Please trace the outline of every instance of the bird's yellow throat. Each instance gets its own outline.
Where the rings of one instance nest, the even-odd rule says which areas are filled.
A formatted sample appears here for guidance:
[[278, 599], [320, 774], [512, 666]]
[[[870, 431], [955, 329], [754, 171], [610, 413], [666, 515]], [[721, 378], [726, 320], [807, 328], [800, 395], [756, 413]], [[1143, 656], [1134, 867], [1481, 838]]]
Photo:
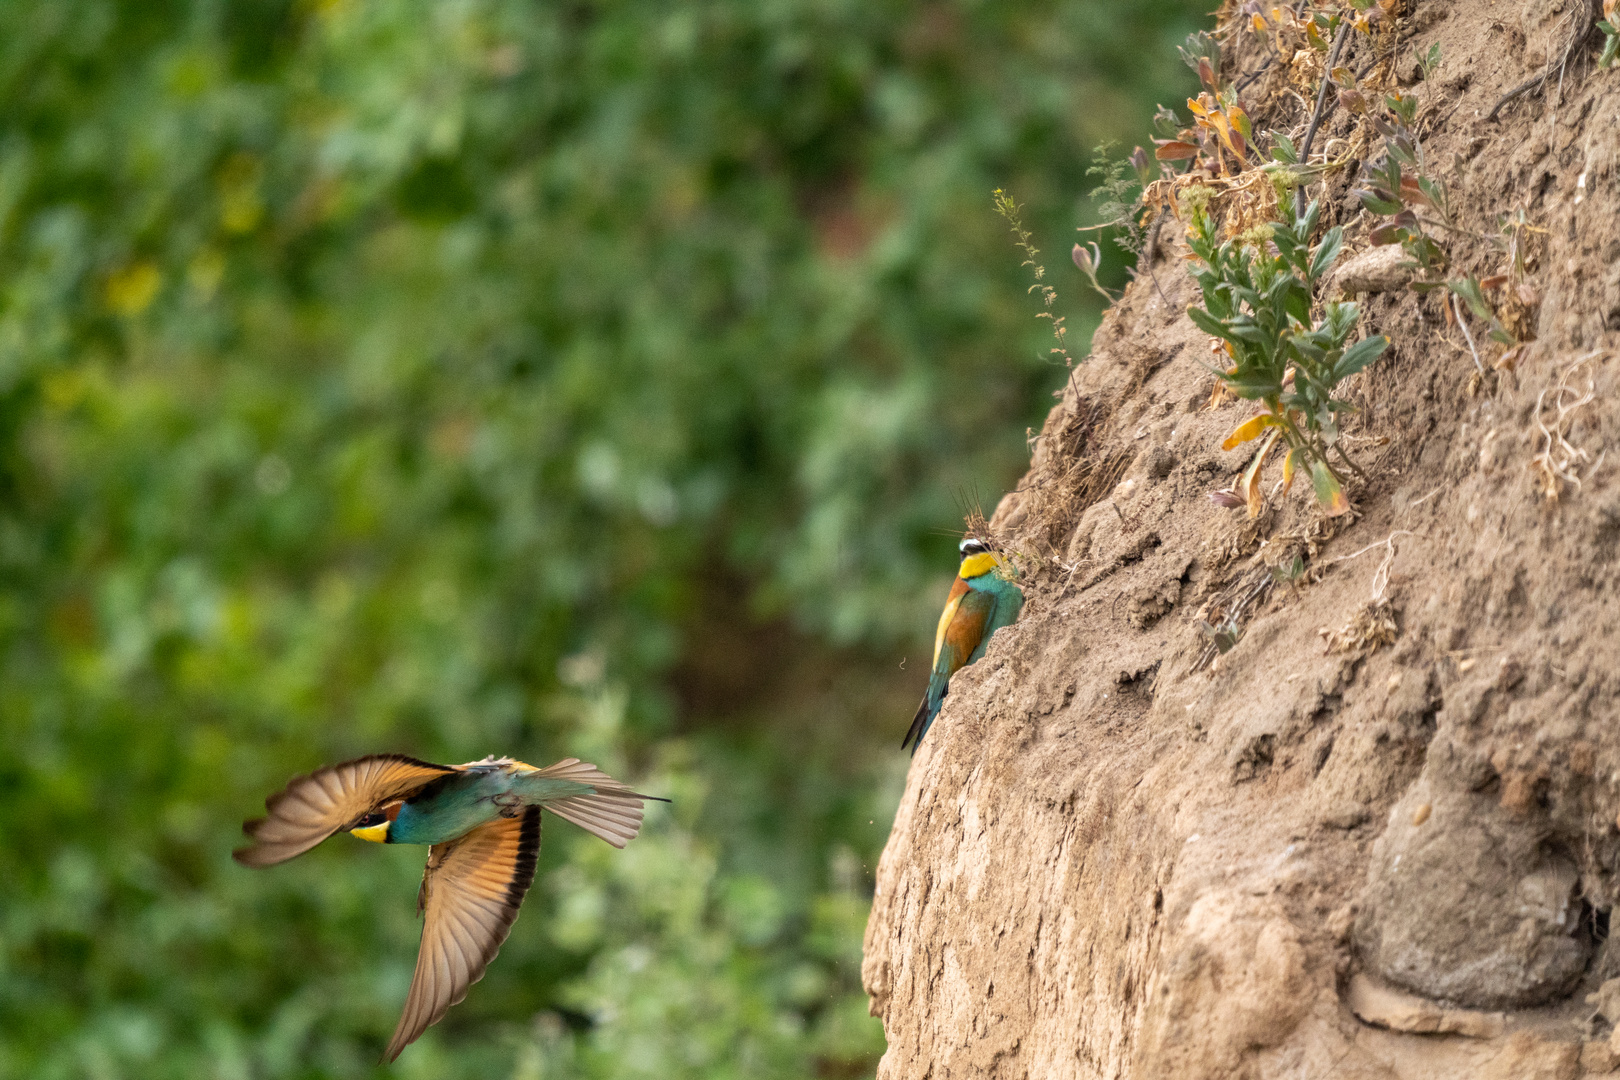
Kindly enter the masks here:
[[373, 826], [350, 830], [353, 835], [363, 840], [385, 844], [390, 822], [385, 821]]
[[995, 569], [999, 562], [998, 556], [990, 552], [982, 552], [963, 559], [959, 571], [959, 578], [968, 579], [982, 575]]

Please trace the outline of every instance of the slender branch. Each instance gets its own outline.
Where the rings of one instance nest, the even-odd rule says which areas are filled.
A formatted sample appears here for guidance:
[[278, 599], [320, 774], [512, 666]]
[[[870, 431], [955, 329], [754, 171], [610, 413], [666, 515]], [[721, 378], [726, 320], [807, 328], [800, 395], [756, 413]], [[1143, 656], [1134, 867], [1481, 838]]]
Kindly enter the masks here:
[[1271, 66], [1271, 61], [1268, 59], [1261, 67], [1252, 72], [1247, 75], [1235, 85], [1237, 92], [1241, 93], [1258, 78], [1264, 74]]
[[1510, 90], [1500, 98], [1484, 119], [1488, 121], [1495, 120], [1498, 114], [1502, 108], [1519, 97], [1539, 89], [1546, 82], [1549, 72], [1544, 71]]
[[1277, 57], [1275, 50], [1271, 50], [1268, 45], [1269, 55], [1259, 68], [1245, 76], [1234, 86], [1239, 94], [1269, 70], [1273, 65]]
[[1333, 443], [1332, 448], [1346, 465], [1364, 482], [1368, 479], [1367, 474], [1348, 455], [1338, 443]]
[[[1310, 149], [1321, 122], [1324, 118], [1328, 87], [1332, 80], [1331, 73], [1336, 64], [1341, 50], [1351, 30], [1350, 21], [1344, 21], [1336, 35], [1328, 58], [1312, 116], [1298, 154], [1300, 162], [1308, 165]], [[1296, 192], [1296, 214], [1302, 216], [1306, 208], [1303, 184]]]
[[1592, 33], [1598, 19], [1597, 0], [1588, 0], [1586, 25], [1581, 28], [1579, 12], [1572, 12], [1571, 19], [1576, 29], [1557, 64], [1549, 63], [1542, 72], [1513, 88], [1503, 95], [1483, 119], [1493, 122], [1504, 107], [1521, 96], [1540, 90], [1550, 78], [1553, 71], [1558, 69], [1562, 83], [1563, 71], [1580, 47]]
[[1160, 230], [1170, 211], [1165, 207], [1158, 214], [1149, 230], [1143, 252], [1139, 262], [1144, 264], [1157, 291], [1167, 308], [1173, 307], [1156, 276], [1153, 266]]

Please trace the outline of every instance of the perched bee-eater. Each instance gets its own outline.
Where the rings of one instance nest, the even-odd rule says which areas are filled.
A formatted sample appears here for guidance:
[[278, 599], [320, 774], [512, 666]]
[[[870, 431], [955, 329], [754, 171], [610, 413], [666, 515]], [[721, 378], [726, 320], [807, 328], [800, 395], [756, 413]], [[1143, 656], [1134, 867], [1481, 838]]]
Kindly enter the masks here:
[[266, 801], [268, 816], [243, 824], [252, 844], [233, 853], [238, 863], [262, 868], [289, 860], [341, 830], [373, 842], [431, 845], [417, 904], [425, 922], [416, 967], [403, 1012], [383, 1059], [389, 1062], [466, 995], [470, 985], [481, 978], [507, 936], [535, 874], [540, 840], [540, 808], [545, 808], [619, 848], [637, 835], [643, 818], [642, 801], [653, 797], [636, 793], [590, 765], [571, 758], [542, 769], [508, 758], [492, 758], [457, 766], [436, 765], [397, 754], [381, 754], [327, 767], [296, 779]]
[[983, 657], [993, 633], [1016, 620], [1024, 601], [1023, 593], [1004, 574], [1009, 572], [1005, 561], [980, 540], [969, 538], [959, 544], [962, 561], [937, 627], [933, 664], [927, 690], [901, 746], [911, 745], [913, 755], [941, 708], [953, 673]]

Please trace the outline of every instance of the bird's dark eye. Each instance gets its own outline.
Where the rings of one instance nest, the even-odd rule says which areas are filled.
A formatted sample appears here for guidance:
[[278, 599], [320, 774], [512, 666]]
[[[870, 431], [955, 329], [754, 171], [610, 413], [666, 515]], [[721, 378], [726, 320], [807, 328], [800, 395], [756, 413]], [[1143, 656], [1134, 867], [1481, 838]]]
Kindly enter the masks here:
[[377, 812], [373, 812], [367, 814], [360, 818], [352, 828], [363, 828], [375, 826], [382, 823], [388, 819], [385, 814]]

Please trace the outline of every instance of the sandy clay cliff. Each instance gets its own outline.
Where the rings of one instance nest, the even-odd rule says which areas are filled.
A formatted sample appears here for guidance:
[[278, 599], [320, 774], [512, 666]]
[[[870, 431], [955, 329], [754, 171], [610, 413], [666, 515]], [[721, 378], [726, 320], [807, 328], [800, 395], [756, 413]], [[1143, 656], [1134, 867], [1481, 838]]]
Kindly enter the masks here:
[[[1598, 70], [1597, 5], [1583, 0], [1420, 0], [1400, 12], [1387, 64], [1356, 35], [1341, 61], [1388, 89], [1418, 81], [1414, 51], [1439, 42], [1444, 59], [1425, 87], [1418, 129], [1465, 232], [1447, 240], [1453, 270], [1488, 277], [1502, 258], [1486, 238], [1523, 210], [1522, 348], [1509, 368], [1475, 330], [1480, 365], [1436, 294], [1416, 295], [1367, 240], [1372, 225], [1351, 192], [1376, 148], [1348, 109], [1331, 111], [1317, 144], [1350, 161], [1313, 188], [1346, 233], [1345, 265], [1372, 270], [1334, 286], [1364, 292], [1363, 329], [1392, 339], [1387, 357], [1353, 380], [1345, 441], [1368, 475], [1350, 487], [1356, 513], [1326, 518], [1304, 490], [1272, 495], [1258, 519], [1212, 502], [1253, 453], [1219, 445], [1255, 405], [1213, 394], [1210, 341], [1184, 314], [1197, 299], [1175, 220], [1155, 237], [1154, 282], [1142, 275], [1108, 316], [1036, 441], [1029, 475], [995, 512], [991, 531], [1023, 563], [1028, 601], [1023, 618], [954, 681], [944, 713], [917, 756], [881, 867], [866, 942], [864, 981], [890, 1040], [879, 1078], [1523, 1078], [1620, 1075], [1620, 949], [1607, 936], [1620, 880], [1620, 209], [1620, 67]], [[1314, 104], [1295, 73], [1275, 65], [1244, 92], [1258, 129], [1301, 132]], [[1223, 71], [1254, 72], [1267, 57], [1252, 35], [1224, 37]]]

